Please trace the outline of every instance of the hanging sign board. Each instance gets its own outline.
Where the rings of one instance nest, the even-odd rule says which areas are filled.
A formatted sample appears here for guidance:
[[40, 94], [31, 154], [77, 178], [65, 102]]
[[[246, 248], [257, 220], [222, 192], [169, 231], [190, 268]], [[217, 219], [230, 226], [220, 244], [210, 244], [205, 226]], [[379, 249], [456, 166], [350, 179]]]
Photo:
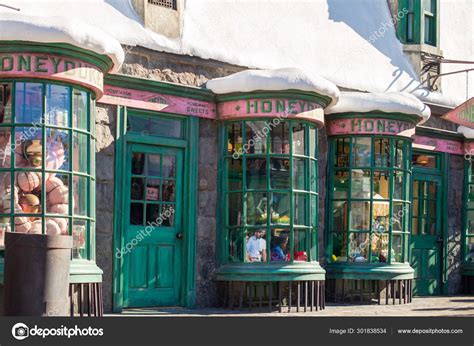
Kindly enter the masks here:
[[474, 98], [471, 98], [462, 104], [451, 111], [443, 115], [441, 118], [455, 123], [461, 125], [472, 128], [474, 128]]

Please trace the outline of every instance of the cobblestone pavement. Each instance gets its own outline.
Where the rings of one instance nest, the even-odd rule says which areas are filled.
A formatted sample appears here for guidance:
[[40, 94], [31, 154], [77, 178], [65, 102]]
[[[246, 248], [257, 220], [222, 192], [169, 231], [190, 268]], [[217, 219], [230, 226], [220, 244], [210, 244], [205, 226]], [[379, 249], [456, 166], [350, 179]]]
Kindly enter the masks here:
[[248, 311], [239, 312], [221, 309], [198, 309], [192, 310], [180, 308], [162, 308], [130, 309], [126, 310], [121, 314], [106, 314], [106, 316], [183, 316], [217, 316], [254, 316], [258, 317], [265, 316], [311, 316], [315, 317], [320, 316], [331, 316], [335, 317], [344, 316], [362, 316], [366, 317], [383, 316], [441, 316], [474, 317], [474, 296], [452, 296], [448, 297], [433, 297], [413, 298], [412, 304], [402, 305], [359, 305], [337, 304], [327, 303], [325, 311], [302, 313], [284, 313], [280, 314], [276, 312], [270, 313], [250, 313]]

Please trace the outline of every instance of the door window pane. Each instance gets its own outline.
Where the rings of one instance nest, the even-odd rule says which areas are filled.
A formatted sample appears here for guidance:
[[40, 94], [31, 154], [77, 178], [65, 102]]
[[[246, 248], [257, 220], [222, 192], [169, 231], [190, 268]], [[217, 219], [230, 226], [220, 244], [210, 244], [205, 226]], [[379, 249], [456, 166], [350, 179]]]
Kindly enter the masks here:
[[132, 169], [132, 174], [143, 175], [144, 173], [145, 154], [136, 152], [132, 154], [132, 166], [131, 171]]
[[159, 118], [151, 116], [137, 115], [132, 114], [128, 116], [127, 120], [128, 122], [128, 132], [136, 133], [142, 135], [153, 135], [162, 137], [173, 138], [182, 138], [182, 121], [173, 119]]

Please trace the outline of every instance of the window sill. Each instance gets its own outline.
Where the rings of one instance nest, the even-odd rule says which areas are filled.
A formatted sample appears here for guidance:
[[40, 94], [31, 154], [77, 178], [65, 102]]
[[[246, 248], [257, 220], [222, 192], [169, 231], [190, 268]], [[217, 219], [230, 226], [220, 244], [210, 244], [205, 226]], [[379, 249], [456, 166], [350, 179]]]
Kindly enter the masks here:
[[439, 47], [426, 44], [402, 44], [403, 50], [406, 53], [412, 53], [419, 54], [423, 53], [441, 57], [443, 56], [443, 52]]
[[349, 263], [331, 263], [326, 266], [327, 274], [327, 279], [354, 279], [377, 280], [411, 279], [414, 279], [414, 269], [407, 263], [379, 264], [367, 264], [359, 263], [355, 264]]

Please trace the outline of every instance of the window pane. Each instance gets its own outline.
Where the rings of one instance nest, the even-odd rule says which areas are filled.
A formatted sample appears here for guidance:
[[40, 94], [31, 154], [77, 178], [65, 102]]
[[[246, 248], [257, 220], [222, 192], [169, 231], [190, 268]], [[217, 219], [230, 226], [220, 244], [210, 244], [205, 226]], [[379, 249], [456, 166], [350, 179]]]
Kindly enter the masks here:
[[293, 174], [292, 172], [293, 180], [293, 189], [300, 190], [306, 190], [307, 166], [306, 168], [307, 163], [307, 159], [293, 158]]
[[73, 179], [73, 187], [74, 209], [74, 214], [87, 216], [87, 202], [89, 197], [88, 184], [88, 180], [86, 177], [74, 176]]
[[352, 172], [352, 198], [363, 198], [367, 199], [370, 198], [370, 170], [353, 169]]
[[73, 90], [73, 123], [74, 127], [80, 129], [87, 130], [87, 112], [88, 96], [86, 92], [77, 90]]
[[308, 225], [307, 217], [307, 211], [308, 195], [304, 194], [295, 194], [294, 199], [294, 218], [295, 216], [294, 224], [301, 225]]
[[318, 226], [318, 196], [316, 195], [312, 195], [310, 196], [311, 204], [311, 225], [313, 228], [317, 228]]
[[380, 167], [387, 167], [391, 165], [390, 160], [390, 139], [375, 139], [374, 154], [374, 165]]
[[395, 231], [403, 232], [407, 232], [408, 230], [405, 224], [406, 214], [408, 210], [404, 208], [404, 204], [402, 203], [394, 203], [393, 206], [393, 215], [391, 220], [392, 226], [392, 230]]
[[380, 233], [373, 233], [372, 236], [372, 245], [371, 243], [372, 249], [371, 262], [376, 263], [380, 262], [383, 263], [387, 262], [388, 258], [389, 233], [384, 234]]
[[263, 129], [268, 127], [264, 121], [246, 121], [246, 141], [245, 145], [248, 146], [248, 150], [249, 151], [245, 150], [246, 153], [255, 154], [259, 154], [266, 153], [267, 148], [266, 141], [266, 130]]
[[[343, 199], [348, 198], [349, 194], [349, 172], [347, 171], [336, 171], [334, 174], [334, 185], [333, 190], [334, 188], [333, 197], [335, 199]], [[369, 184], [369, 188], [370, 190], [370, 186]], [[370, 185], [370, 180], [369, 183]]]
[[390, 209], [390, 203], [387, 201], [379, 201], [374, 198], [372, 209], [372, 228], [374, 232], [384, 233], [389, 231]]
[[342, 232], [348, 230], [348, 215], [347, 202], [333, 202], [333, 207], [332, 211], [333, 215], [333, 221], [332, 230], [335, 232]]
[[12, 87], [11, 83], [0, 83], [0, 124], [11, 123], [12, 117]]
[[394, 157], [395, 167], [400, 168], [405, 168], [404, 165], [405, 160], [404, 145], [404, 141], [398, 140], [396, 142], [396, 149], [394, 153]]
[[235, 160], [233, 159], [228, 159], [227, 161], [228, 173], [227, 182], [227, 186], [228, 190], [238, 190], [242, 189], [242, 183], [243, 179], [242, 170], [242, 160], [240, 159]]
[[306, 151], [306, 144], [307, 140], [305, 135], [305, 131], [306, 125], [302, 124], [297, 124], [292, 127], [293, 134], [293, 140], [292, 138], [293, 146], [293, 154], [296, 155], [305, 155]]
[[247, 183], [247, 189], [267, 189], [267, 174], [266, 159], [247, 158], [246, 161], [247, 177], [246, 175]]
[[[151, 178], [147, 178], [146, 181], [147, 186], [146, 187], [146, 200], [153, 201], [158, 201], [162, 200], [161, 196], [160, 195], [160, 183], [161, 183], [160, 179]], [[139, 186], [134, 187], [134, 183], [143, 186], [143, 183], [144, 179], [142, 178], [132, 178], [132, 194], [136, 187], [137, 188], [139, 188]], [[137, 190], [137, 192], [140, 192], [140, 195], [137, 194], [137, 198], [139, 196], [141, 197], [136, 199], [143, 199], [143, 192], [138, 189]]]
[[394, 191], [393, 198], [396, 199], [404, 199], [404, 195], [405, 195], [403, 190], [404, 186], [406, 186], [404, 179], [404, 173], [400, 171], [394, 171]]
[[362, 167], [371, 166], [371, 138], [353, 138], [352, 157], [352, 166], [357, 167]]
[[272, 233], [271, 244], [271, 261], [282, 262], [290, 260], [289, 245], [289, 230], [276, 230], [274, 235]]
[[468, 234], [473, 234], [474, 236], [474, 210], [469, 210], [467, 213], [467, 230]]
[[271, 223], [276, 224], [290, 224], [290, 193], [272, 193], [271, 214]]
[[84, 134], [78, 133], [74, 133], [73, 138], [73, 170], [79, 172], [88, 173], [88, 153], [87, 149], [88, 145], [88, 136]]
[[73, 258], [78, 259], [87, 259], [86, 247], [87, 243], [87, 221], [83, 220], [74, 220], [73, 227]]
[[157, 117], [139, 115], [135, 115], [131, 114], [133, 115], [128, 115], [128, 132], [136, 133], [142, 135], [153, 135], [170, 138], [182, 138], [182, 123], [180, 120], [159, 118]]
[[367, 262], [368, 257], [369, 245], [369, 234], [365, 233], [350, 233], [349, 255], [350, 261], [358, 263], [361, 262]]
[[69, 122], [69, 96], [70, 88], [65, 86], [57, 85], [46, 85], [46, 111], [45, 116], [46, 124], [54, 125], [64, 127], [68, 127], [70, 123]]
[[242, 154], [243, 147], [242, 149], [242, 143], [243, 139], [242, 134], [242, 124], [239, 122], [235, 122], [227, 125], [227, 149], [228, 155], [235, 155], [235, 159]]
[[232, 226], [236, 225], [240, 225], [242, 224], [243, 216], [243, 203], [242, 194], [240, 193], [230, 193], [232, 194], [228, 194], [228, 204], [229, 208], [227, 209], [228, 215], [228, 225]]
[[[46, 129], [47, 142], [46, 153], [46, 169], [51, 170], [69, 170], [69, 131], [66, 130]], [[86, 145], [75, 151], [75, 154], [84, 153], [87, 157], [87, 144], [85, 142], [78, 144], [81, 145]], [[75, 161], [77, 162], [78, 158], [76, 157]], [[82, 164], [85, 163], [81, 160]], [[78, 145], [76, 142], [75, 145]], [[87, 169], [87, 165], [85, 168]]]
[[247, 262], [267, 262], [266, 230], [262, 228], [263, 229], [251, 230], [247, 231], [246, 236], [246, 244]]
[[310, 185], [311, 191], [316, 192], [318, 191], [318, 161], [312, 160], [310, 160]]
[[240, 229], [230, 229], [228, 234], [229, 242], [229, 261], [232, 262], [243, 262], [243, 241], [242, 230]]
[[[68, 218], [56, 217], [52, 218], [46, 218], [45, 220], [46, 234], [54, 235], [58, 235], [60, 234], [65, 235], [69, 234], [69, 222]], [[76, 226], [77, 224], [77, 220], [75, 224]]]
[[317, 135], [317, 129], [312, 126], [310, 126], [309, 131], [309, 140], [310, 156], [313, 157], [317, 158], [318, 155], [317, 154], [318, 140]]
[[333, 251], [331, 260], [334, 262], [347, 262], [347, 238], [348, 234], [346, 233], [333, 233], [332, 236]]
[[133, 225], [143, 225], [144, 222], [143, 217], [143, 213], [144, 209], [142, 203], [131, 203], [130, 210], [130, 224]]
[[[11, 156], [12, 152], [11, 135], [11, 128], [4, 127], [0, 127], [0, 168], [10, 168], [11, 166]], [[1, 112], [1, 108], [0, 107], [0, 112]]]
[[393, 234], [392, 237], [392, 262], [403, 262], [403, 247], [402, 238], [403, 236], [399, 234]]
[[52, 213], [69, 214], [69, 180], [68, 175], [64, 174], [55, 174], [57, 175], [49, 177], [46, 183], [46, 208], [48, 213]]
[[43, 108], [42, 84], [36, 83], [16, 83], [15, 102], [15, 123], [25, 123], [40, 124], [42, 116]]
[[[163, 155], [162, 158], [162, 177], [165, 178], [175, 178], [176, 170], [176, 156], [172, 155]], [[152, 158], [152, 155], [149, 155], [149, 165]], [[149, 174], [151, 175], [152, 171], [151, 173], [149, 169]], [[156, 161], [155, 164], [156, 166]]]
[[174, 205], [164, 204], [161, 207], [161, 212], [162, 226], [170, 227], [174, 227], [175, 225], [175, 215], [176, 211]]
[[412, 13], [408, 13], [407, 16], [407, 41], [409, 42], [413, 42], [414, 40], [414, 14]]
[[[144, 198], [144, 178], [132, 178], [131, 183], [131, 199], [134, 200], [143, 200]], [[153, 194], [157, 195], [157, 201], [159, 198], [159, 184], [156, 193], [153, 190], [153, 185], [154, 184], [150, 183], [150, 194], [147, 188], [147, 199], [148, 199], [150, 195], [153, 200]]]
[[151, 226], [152, 225], [161, 226], [162, 222], [160, 218], [161, 214], [161, 211], [160, 204], [147, 204], [146, 207], [146, 224]]
[[[26, 167], [37, 168], [42, 168], [42, 149], [43, 141], [42, 132], [40, 127], [33, 127], [29, 128], [25, 127], [15, 127], [15, 145], [14, 149], [15, 153], [15, 167], [26, 168]], [[20, 143], [20, 145], [16, 145], [16, 143]]]
[[143, 153], [133, 153], [132, 156], [132, 174], [142, 175], [144, 174], [144, 170], [145, 154]]
[[283, 122], [278, 125], [274, 128], [271, 131], [270, 143], [271, 147], [270, 146], [271, 153], [280, 154], [289, 154], [289, 127], [288, 123]]
[[247, 224], [252, 225], [259, 225], [266, 224], [267, 222], [268, 208], [267, 193], [252, 193], [248, 192], [246, 200], [247, 211], [246, 209], [247, 217]]
[[349, 138], [337, 138], [335, 144], [335, 154], [334, 163], [335, 167], [348, 167], [349, 165], [349, 150], [350, 152], [349, 145]]
[[308, 259], [307, 248], [307, 230], [294, 229], [294, 261], [307, 261]]
[[281, 159], [271, 158], [270, 165], [270, 181], [272, 189], [290, 189], [289, 159]]
[[474, 262], [474, 237], [469, 237], [467, 238], [466, 251], [466, 260], [469, 262]]
[[412, 165], [414, 166], [430, 168], [437, 168], [437, 163], [436, 156], [431, 155], [419, 154], [414, 154], [412, 157]]
[[176, 182], [173, 180], [162, 180], [162, 201], [167, 202], [176, 202], [175, 197]]
[[[157, 154], [148, 154], [147, 157], [147, 175], [150, 176], [160, 176], [161, 168], [160, 163], [161, 165], [161, 155]], [[134, 173], [137, 174], [144, 174], [142, 173]], [[140, 171], [143, 172], [143, 169]]]
[[373, 192], [373, 196], [374, 200], [377, 199], [389, 199], [390, 196], [389, 191], [389, 172], [387, 171], [384, 172], [374, 171], [374, 177], [373, 188], [374, 188]]
[[369, 228], [370, 202], [351, 202], [351, 229], [356, 230], [368, 230]]

